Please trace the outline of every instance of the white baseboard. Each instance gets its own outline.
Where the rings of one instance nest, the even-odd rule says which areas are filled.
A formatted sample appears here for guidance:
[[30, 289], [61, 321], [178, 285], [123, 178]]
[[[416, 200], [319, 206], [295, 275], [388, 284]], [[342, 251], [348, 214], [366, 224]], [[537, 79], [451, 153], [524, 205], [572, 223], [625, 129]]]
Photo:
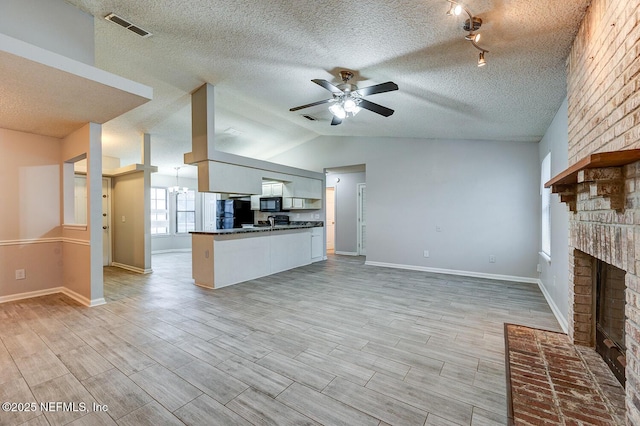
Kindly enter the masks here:
[[155, 254], [175, 253], [191, 253], [193, 249], [189, 248], [184, 248], [182, 249], [176, 249], [158, 250], [152, 251], [152, 255]]
[[132, 266], [115, 262], [112, 262], [111, 265], [112, 266], [127, 270], [141, 274], [148, 274], [153, 272], [153, 270], [151, 269], [145, 269]]
[[409, 265], [395, 264], [370, 261], [366, 261], [365, 265], [403, 269], [452, 275], [491, 279], [497, 280], [537, 284], [546, 301], [564, 332], [568, 334], [568, 324], [567, 319], [562, 316], [561, 312], [553, 300], [540, 279], [534, 278], [513, 276], [493, 274], [481, 273], [466, 271], [452, 270], [426, 267]]
[[32, 298], [44, 296], [62, 292], [63, 287], [56, 287], [54, 288], [47, 289], [9, 295], [0, 297], [0, 303], [3, 303], [20, 300]]
[[89, 299], [63, 286], [61, 292], [67, 296], [86, 306], [90, 307], [99, 306], [107, 303], [104, 298], [94, 299]]
[[339, 255], [356, 256], [360, 255], [356, 252], [352, 252], [338, 251], [334, 251], [334, 254]]
[[564, 332], [568, 334], [568, 322], [566, 318], [562, 314], [549, 293], [548, 292], [543, 283], [539, 278], [537, 281], [538, 285], [548, 304], [553, 313]]
[[106, 304], [106, 300], [103, 298], [95, 299], [91, 300], [65, 287], [57, 287], [49, 289], [27, 292], [0, 297], [0, 304], [8, 302], [27, 299], [49, 295], [59, 293], [61, 293], [71, 298], [85, 306], [92, 307]]
[[450, 275], [463, 276], [477, 278], [482, 278], [496, 280], [537, 284], [539, 279], [535, 278], [505, 275], [484, 273], [468, 271], [454, 270], [436, 268], [410, 265], [388, 263], [371, 261], [366, 261], [365, 265], [400, 269], [411, 270], [435, 273]]

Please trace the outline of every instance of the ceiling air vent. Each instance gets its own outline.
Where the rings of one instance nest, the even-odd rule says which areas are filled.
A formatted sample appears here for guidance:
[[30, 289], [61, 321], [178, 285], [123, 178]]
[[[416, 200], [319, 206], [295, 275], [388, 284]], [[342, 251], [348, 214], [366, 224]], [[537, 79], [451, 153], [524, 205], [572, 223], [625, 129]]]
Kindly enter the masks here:
[[107, 20], [123, 27], [129, 30], [142, 37], [149, 37], [153, 34], [135, 25], [121, 17], [113, 13], [111, 13], [104, 17]]
[[304, 114], [302, 114], [302, 118], [303, 117], [310, 121], [317, 121], [318, 119], [310, 115]]

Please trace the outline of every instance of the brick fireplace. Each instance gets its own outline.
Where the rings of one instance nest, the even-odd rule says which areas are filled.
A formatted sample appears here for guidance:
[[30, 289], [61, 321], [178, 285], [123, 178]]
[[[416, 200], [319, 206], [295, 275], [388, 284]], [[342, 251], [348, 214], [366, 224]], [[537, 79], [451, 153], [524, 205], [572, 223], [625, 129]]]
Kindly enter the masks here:
[[568, 90], [569, 168], [555, 179], [553, 189], [571, 209], [569, 229], [569, 334], [575, 344], [592, 347], [596, 344], [596, 301], [598, 290], [595, 282], [597, 259], [622, 271], [613, 273], [620, 277], [624, 276], [624, 300], [617, 300], [614, 305], [623, 303], [626, 317], [623, 321], [626, 373], [626, 409], [627, 423], [640, 425], [640, 156], [640, 34], [640, 0], [593, 0], [581, 25], [567, 62]]

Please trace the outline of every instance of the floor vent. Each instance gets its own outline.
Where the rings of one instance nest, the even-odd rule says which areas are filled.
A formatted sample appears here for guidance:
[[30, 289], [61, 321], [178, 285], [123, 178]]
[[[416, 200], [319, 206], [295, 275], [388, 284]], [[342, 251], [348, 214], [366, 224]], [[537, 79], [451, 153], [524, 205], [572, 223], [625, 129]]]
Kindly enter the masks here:
[[135, 25], [123, 18], [113, 13], [111, 13], [104, 17], [105, 19], [131, 31], [138, 35], [142, 37], [149, 37], [153, 34]]

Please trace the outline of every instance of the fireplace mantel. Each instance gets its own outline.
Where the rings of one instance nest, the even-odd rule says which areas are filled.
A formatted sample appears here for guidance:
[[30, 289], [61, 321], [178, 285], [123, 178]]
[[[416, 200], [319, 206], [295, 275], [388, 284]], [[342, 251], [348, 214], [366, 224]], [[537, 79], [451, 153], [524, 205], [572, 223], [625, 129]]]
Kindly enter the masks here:
[[563, 171], [545, 184], [546, 188], [552, 188], [552, 192], [560, 194], [561, 202], [566, 203], [571, 211], [575, 212], [577, 208], [576, 203], [579, 183], [589, 185], [588, 191], [592, 197], [601, 197], [608, 204], [601, 207], [621, 211], [624, 207], [624, 177], [621, 169], [625, 165], [640, 161], [640, 149], [626, 150], [591, 154]]

